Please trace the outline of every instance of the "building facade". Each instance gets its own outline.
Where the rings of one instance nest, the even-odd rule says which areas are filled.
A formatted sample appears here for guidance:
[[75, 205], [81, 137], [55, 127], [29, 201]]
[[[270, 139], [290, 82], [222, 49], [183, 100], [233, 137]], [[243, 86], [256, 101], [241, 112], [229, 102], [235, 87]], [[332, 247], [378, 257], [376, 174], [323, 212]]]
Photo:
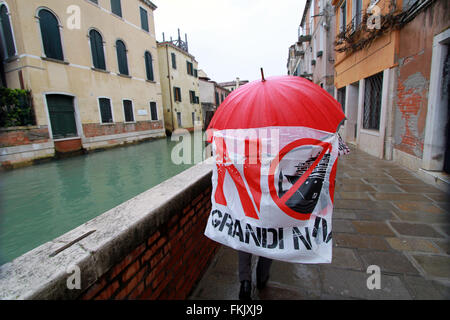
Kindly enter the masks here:
[[[1, 0], [0, 7], [2, 13], [2, 39], [2, 57], [5, 80], [8, 87], [31, 90], [36, 124], [35, 128], [20, 129], [16, 132], [2, 131], [1, 162], [9, 163], [53, 155], [55, 151], [64, 152], [85, 149], [102, 148], [133, 141], [164, 136], [162, 101], [153, 14], [156, 6], [148, 0], [62, 0], [58, 1], [44, 0]], [[30, 143], [29, 139], [9, 139], [9, 136], [34, 135], [35, 130], [40, 137], [37, 143]]]
[[230, 92], [235, 90], [241, 86], [246, 84], [250, 81], [246, 80], [240, 80], [240, 79], [238, 76], [235, 81], [224, 82], [218, 83], [219, 86]]
[[383, 0], [333, 0], [336, 18], [336, 50], [335, 75], [336, 97], [344, 107], [347, 119], [343, 129], [343, 135], [348, 142], [352, 142], [361, 149], [380, 158], [391, 159], [418, 172], [434, 171], [441, 172], [449, 161], [448, 150], [448, 106], [448, 74], [449, 10], [447, 1]]
[[335, 55], [333, 42], [335, 35], [334, 24], [335, 26], [334, 11], [330, 1], [326, 0], [308, 0], [305, 4], [301, 21], [298, 31], [298, 41], [289, 48], [289, 52], [287, 66], [289, 75], [300, 76], [308, 79], [320, 86], [330, 94], [334, 96], [334, 63]]
[[192, 55], [188, 52], [187, 43], [179, 39], [176, 41], [164, 41], [157, 44], [158, 48], [159, 65], [164, 111], [165, 127], [168, 132], [172, 132], [180, 128], [194, 130], [194, 127], [202, 127], [203, 114], [200, 102], [199, 94], [198, 63]]

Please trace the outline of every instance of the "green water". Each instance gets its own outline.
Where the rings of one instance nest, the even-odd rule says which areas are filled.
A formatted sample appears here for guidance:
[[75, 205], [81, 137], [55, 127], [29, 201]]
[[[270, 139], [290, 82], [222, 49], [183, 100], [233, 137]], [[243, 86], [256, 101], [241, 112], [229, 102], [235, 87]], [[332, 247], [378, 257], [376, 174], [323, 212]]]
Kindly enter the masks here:
[[10, 171], [0, 172], [0, 264], [8, 262], [34, 248], [61, 235], [177, 174], [192, 166], [193, 164], [176, 165], [171, 160], [171, 150], [178, 143], [164, 138], [139, 144], [46, 163]]

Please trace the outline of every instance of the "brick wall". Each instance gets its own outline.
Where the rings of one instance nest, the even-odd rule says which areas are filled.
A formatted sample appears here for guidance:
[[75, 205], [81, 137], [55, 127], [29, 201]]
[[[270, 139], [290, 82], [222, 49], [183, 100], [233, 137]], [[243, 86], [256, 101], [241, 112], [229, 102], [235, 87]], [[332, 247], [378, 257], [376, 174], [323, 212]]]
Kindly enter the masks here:
[[400, 30], [397, 81], [397, 90], [395, 99], [396, 117], [394, 128], [395, 140], [395, 148], [421, 159], [423, 155], [424, 140], [428, 103], [428, 95], [430, 79], [431, 65], [431, 60], [433, 48], [433, 39], [435, 35], [448, 28], [450, 24], [448, 19], [449, 5], [447, 0], [438, 0], [425, 10], [418, 15]]
[[49, 141], [49, 134], [47, 126], [34, 126], [30, 127], [20, 127], [4, 128], [0, 129], [0, 148], [16, 146], [31, 144], [36, 143], [44, 143]]
[[150, 130], [163, 129], [163, 123], [161, 119], [157, 121], [139, 121], [135, 123], [122, 123], [122, 122], [110, 124], [88, 123], [83, 124], [83, 131], [86, 138], [107, 135], [121, 134], [130, 132], [145, 131]]
[[186, 299], [196, 283], [201, 277], [209, 262], [218, 249], [218, 245], [204, 236], [203, 234], [211, 207], [211, 185], [205, 189], [200, 189], [189, 202], [171, 213], [167, 221], [162, 224], [140, 244], [92, 285], [79, 298], [84, 300], [99, 299]]

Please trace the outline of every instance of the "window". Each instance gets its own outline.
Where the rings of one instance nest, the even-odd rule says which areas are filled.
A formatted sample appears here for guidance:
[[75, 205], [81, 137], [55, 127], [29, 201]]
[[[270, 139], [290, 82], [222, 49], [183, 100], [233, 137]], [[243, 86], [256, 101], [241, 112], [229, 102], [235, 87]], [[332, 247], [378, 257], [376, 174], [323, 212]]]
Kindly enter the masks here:
[[145, 60], [146, 72], [147, 80], [152, 81], [154, 81], [153, 67], [152, 56], [150, 52], [146, 50], [145, 55]]
[[90, 2], [92, 2], [98, 5], [98, 0], [90, 0]]
[[158, 120], [157, 109], [157, 107], [156, 102], [150, 102], [150, 106], [151, 120]]
[[181, 112], [177, 112], [177, 123], [179, 128], [182, 127]]
[[198, 78], [198, 70], [196, 69], [194, 69], [194, 77]]
[[220, 102], [219, 101], [219, 94], [216, 90], [215, 95], [215, 101], [217, 106], [218, 106]]
[[141, 26], [143, 30], [149, 32], [148, 17], [147, 11], [144, 8], [140, 7], [140, 8]]
[[99, 98], [99, 104], [101, 119], [101, 123], [113, 123], [113, 118], [112, 114], [111, 101], [109, 98]]
[[190, 75], [194, 75], [193, 68], [193, 64], [191, 62], [187, 61], [186, 64], [187, 62], [187, 73]]
[[345, 113], [345, 109], [346, 91], [346, 87], [343, 87], [337, 90], [337, 101], [341, 104], [343, 112]]
[[189, 93], [190, 97], [190, 103], [194, 104], [195, 102], [196, 104], [196, 98], [195, 91], [191, 91], [190, 89]]
[[121, 0], [111, 0], [111, 12], [120, 17], [122, 17], [121, 2]]
[[41, 9], [38, 14], [42, 40], [45, 56], [49, 58], [60, 60], [64, 60], [61, 41], [59, 24], [57, 18], [49, 11], [45, 9]]
[[172, 67], [173, 69], [177, 69], [176, 62], [176, 57], [175, 53], [171, 53]]
[[118, 62], [119, 72], [120, 74], [127, 75], [129, 74], [128, 68], [127, 57], [127, 52], [126, 47], [123, 41], [117, 39], [116, 44], [116, 49]]
[[379, 130], [380, 123], [381, 103], [382, 95], [383, 73], [381, 72], [377, 74], [372, 76], [365, 79], [364, 107], [363, 120], [363, 128], [373, 130]]
[[225, 95], [221, 94], [221, 104], [224, 100], [224, 96]]
[[355, 30], [361, 24], [362, 20], [362, 0], [354, 0], [353, 3], [352, 8], [353, 30]]
[[14, 42], [10, 19], [7, 6], [3, 4], [0, 7], [0, 31], [1, 39], [4, 52], [4, 57], [7, 58], [14, 56], [16, 54], [16, 50]]
[[340, 8], [339, 17], [340, 15], [340, 32], [344, 32], [346, 29], [346, 23], [347, 25], [346, 18], [346, 11], [347, 13], [346, 5], [346, 1], [344, 1]]
[[101, 34], [97, 31], [93, 29], [89, 32], [90, 44], [93, 63], [93, 66], [98, 69], [106, 70], [104, 51], [103, 44], [103, 40]]
[[192, 112], [192, 125], [195, 126], [195, 112]]
[[123, 105], [125, 118], [125, 122], [134, 122], [134, 117], [132, 101], [130, 100], [123, 100]]
[[174, 100], [179, 102], [183, 101], [181, 99], [181, 89], [179, 87], [175, 87], [173, 88], [174, 90]]

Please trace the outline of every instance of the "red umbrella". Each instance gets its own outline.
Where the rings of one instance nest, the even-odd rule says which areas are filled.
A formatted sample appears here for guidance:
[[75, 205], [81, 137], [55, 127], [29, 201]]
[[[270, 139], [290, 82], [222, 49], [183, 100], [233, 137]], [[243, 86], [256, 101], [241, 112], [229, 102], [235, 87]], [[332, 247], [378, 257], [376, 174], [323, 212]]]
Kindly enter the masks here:
[[278, 76], [252, 82], [243, 86], [231, 93], [219, 107], [209, 125], [209, 137], [212, 141], [214, 164], [212, 178], [212, 208], [205, 232], [209, 238], [238, 250], [284, 261], [304, 263], [318, 263], [331, 262], [332, 252], [332, 219], [334, 187], [339, 149], [337, 129], [345, 117], [340, 104], [322, 88], [303, 78], [291, 76]]
[[217, 110], [209, 125], [208, 129], [222, 130], [227, 129], [241, 129], [285, 126], [306, 127], [332, 133], [336, 132], [340, 123], [344, 120], [345, 116], [339, 103], [333, 97], [320, 87], [306, 79], [294, 76], [278, 76], [268, 78], [264, 81], [257, 80], [240, 87], [229, 95]]

